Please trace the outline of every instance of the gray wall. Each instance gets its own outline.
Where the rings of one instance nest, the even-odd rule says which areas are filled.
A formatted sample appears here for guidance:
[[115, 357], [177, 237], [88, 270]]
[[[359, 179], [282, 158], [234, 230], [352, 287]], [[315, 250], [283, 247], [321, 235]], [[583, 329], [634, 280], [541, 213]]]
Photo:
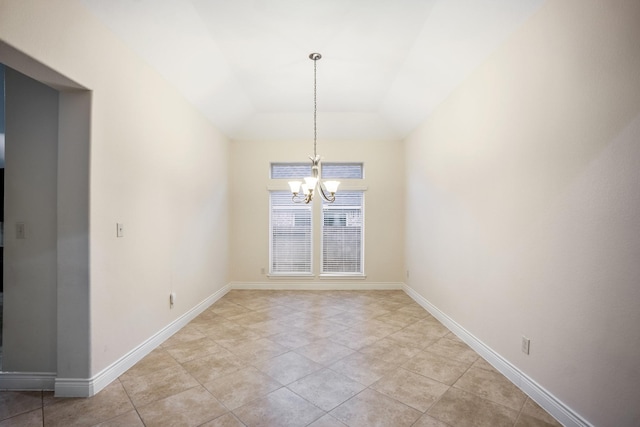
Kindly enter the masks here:
[[[40, 372], [56, 372], [56, 340], [57, 214], [58, 92], [7, 67], [6, 72], [6, 150], [7, 160], [5, 174], [4, 297], [3, 352], [3, 371]], [[16, 233], [16, 223], [24, 223], [26, 231], [26, 239], [18, 239]]]

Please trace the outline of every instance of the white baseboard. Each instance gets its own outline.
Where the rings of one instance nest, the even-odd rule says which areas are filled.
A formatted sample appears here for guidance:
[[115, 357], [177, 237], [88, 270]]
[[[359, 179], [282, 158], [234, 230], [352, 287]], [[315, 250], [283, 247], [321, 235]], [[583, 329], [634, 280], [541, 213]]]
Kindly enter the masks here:
[[124, 356], [91, 378], [87, 379], [79, 378], [55, 378], [55, 387], [50, 388], [55, 390], [55, 397], [90, 397], [97, 393], [133, 366], [153, 350], [227, 293], [231, 288], [229, 283], [221, 289], [207, 298]]
[[404, 284], [399, 282], [369, 282], [352, 279], [322, 279], [322, 282], [309, 281], [305, 279], [300, 280], [290, 279], [285, 279], [281, 280], [271, 280], [264, 282], [230, 282], [231, 289], [252, 290], [402, 290]]
[[578, 414], [525, 374], [520, 370], [473, 335], [406, 284], [402, 288], [408, 295], [480, 355], [539, 405], [566, 427], [592, 427], [594, 426], [585, 420]]
[[25, 391], [38, 391], [45, 390], [47, 391], [54, 390], [54, 386], [56, 375], [56, 373], [43, 373], [21, 372], [0, 372], [0, 390]]

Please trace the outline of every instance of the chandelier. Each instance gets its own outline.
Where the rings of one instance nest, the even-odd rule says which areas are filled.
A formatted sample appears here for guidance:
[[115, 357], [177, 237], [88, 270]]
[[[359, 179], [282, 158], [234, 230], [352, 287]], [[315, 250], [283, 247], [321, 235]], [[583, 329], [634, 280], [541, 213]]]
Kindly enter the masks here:
[[[321, 158], [317, 153], [317, 80], [316, 76], [317, 62], [322, 56], [318, 53], [310, 53], [309, 58], [314, 61], [314, 131], [313, 156], [309, 156], [312, 163], [311, 168], [311, 176], [304, 178], [304, 182], [298, 181], [290, 181], [289, 184], [292, 194], [292, 200], [296, 203], [303, 203], [307, 204], [312, 201], [315, 194], [319, 193], [324, 200], [332, 204], [335, 200], [335, 194], [339, 185], [339, 181], [322, 181], [320, 174], [320, 166]], [[302, 189], [302, 194], [299, 193]]]

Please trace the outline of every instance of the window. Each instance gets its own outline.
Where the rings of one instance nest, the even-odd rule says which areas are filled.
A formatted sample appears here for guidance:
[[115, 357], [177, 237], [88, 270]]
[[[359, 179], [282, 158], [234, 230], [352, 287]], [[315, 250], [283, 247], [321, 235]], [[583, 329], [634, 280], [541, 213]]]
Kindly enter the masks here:
[[270, 227], [270, 273], [279, 274], [312, 274], [312, 205], [297, 204], [292, 201], [290, 192], [280, 191], [272, 191], [270, 199], [271, 208]]
[[[312, 275], [314, 246], [313, 238], [313, 215], [320, 215], [320, 221], [315, 221], [320, 241], [320, 273], [327, 275], [364, 275], [364, 192], [350, 190], [338, 191], [335, 202], [331, 204], [324, 202], [314, 208], [314, 203], [300, 204], [292, 202], [290, 191], [283, 191], [271, 190], [270, 203], [270, 274], [281, 275]], [[323, 163], [321, 173], [322, 179], [355, 180], [363, 178], [363, 163]], [[272, 179], [300, 179], [311, 174], [310, 163], [272, 163], [270, 173]], [[314, 197], [314, 201], [322, 200], [319, 195]]]
[[304, 163], [271, 163], [271, 179], [302, 179], [306, 176], [311, 176], [311, 165], [309, 161]]
[[321, 175], [323, 179], [363, 179], [363, 163], [321, 163], [322, 168]]
[[321, 274], [363, 274], [363, 192], [359, 191], [337, 192], [335, 202], [331, 204], [324, 202], [322, 209], [322, 251]]

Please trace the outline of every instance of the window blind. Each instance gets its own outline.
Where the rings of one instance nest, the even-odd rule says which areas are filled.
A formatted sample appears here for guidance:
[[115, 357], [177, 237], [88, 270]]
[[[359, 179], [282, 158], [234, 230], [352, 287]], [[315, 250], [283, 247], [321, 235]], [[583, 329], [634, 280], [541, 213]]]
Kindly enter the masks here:
[[336, 194], [336, 199], [333, 204], [323, 203], [322, 212], [322, 252], [321, 273], [363, 273], [363, 229], [364, 225], [363, 208], [363, 192], [359, 191], [341, 192]]
[[270, 257], [270, 273], [279, 274], [312, 273], [312, 216], [311, 205], [295, 204], [291, 199], [291, 193], [284, 191], [272, 191], [270, 197], [271, 210], [270, 227], [271, 246]]

